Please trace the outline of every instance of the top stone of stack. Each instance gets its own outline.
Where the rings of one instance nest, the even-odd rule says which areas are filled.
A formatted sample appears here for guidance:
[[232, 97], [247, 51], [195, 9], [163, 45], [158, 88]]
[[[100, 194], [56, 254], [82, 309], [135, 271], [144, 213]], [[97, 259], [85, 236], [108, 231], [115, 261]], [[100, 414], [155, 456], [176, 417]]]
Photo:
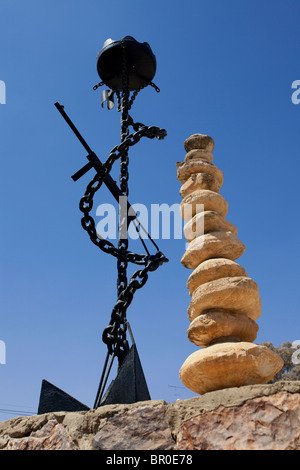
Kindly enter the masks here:
[[194, 134], [187, 139], [185, 140], [184, 145], [186, 152], [188, 152], [192, 150], [205, 150], [209, 152], [212, 152], [214, 148], [214, 140], [209, 136], [197, 133], [198, 134]]

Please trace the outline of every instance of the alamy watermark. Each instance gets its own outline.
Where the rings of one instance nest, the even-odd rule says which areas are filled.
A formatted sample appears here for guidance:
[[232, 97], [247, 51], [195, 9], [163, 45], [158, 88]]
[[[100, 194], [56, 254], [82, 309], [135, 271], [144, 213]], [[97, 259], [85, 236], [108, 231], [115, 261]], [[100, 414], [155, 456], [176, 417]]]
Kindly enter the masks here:
[[291, 98], [293, 104], [298, 105], [300, 102], [300, 80], [294, 80], [292, 83], [291, 88], [296, 90], [292, 93]]
[[292, 355], [291, 359], [294, 365], [296, 365], [300, 364], [300, 340], [294, 340], [291, 347], [296, 349]]
[[6, 345], [4, 341], [0, 340], [0, 364], [6, 364]]
[[[100, 238], [105, 239], [116, 240], [116, 238], [137, 240], [139, 237], [145, 239], [149, 238], [149, 228], [151, 225], [151, 231], [150, 235], [152, 239], [183, 239], [184, 220], [191, 220], [196, 213], [200, 213], [204, 211], [204, 204], [185, 204], [181, 205], [177, 203], [170, 205], [166, 203], [158, 204], [151, 204], [150, 213], [148, 207], [140, 203], [133, 204], [128, 208], [128, 203], [126, 195], [119, 198], [119, 215], [113, 205], [108, 203], [99, 205], [96, 210], [96, 216], [101, 218], [96, 227], [97, 234]], [[196, 217], [190, 225], [189, 230], [189, 239], [198, 237], [204, 234], [204, 221], [203, 217]], [[127, 224], [133, 218], [133, 223]]]
[[6, 104], [6, 85], [4, 81], [2, 80], [0, 80], [0, 104]]

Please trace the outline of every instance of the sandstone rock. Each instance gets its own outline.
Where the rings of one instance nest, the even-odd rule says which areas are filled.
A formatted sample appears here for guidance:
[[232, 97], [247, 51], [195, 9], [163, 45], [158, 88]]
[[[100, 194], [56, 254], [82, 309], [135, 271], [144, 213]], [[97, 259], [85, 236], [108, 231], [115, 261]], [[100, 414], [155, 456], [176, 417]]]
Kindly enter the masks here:
[[205, 261], [198, 266], [191, 274], [188, 279], [187, 283], [187, 287], [189, 290], [190, 295], [192, 295], [196, 288], [203, 284], [219, 279], [227, 277], [236, 277], [241, 276], [248, 277], [246, 270], [239, 264], [231, 260], [224, 258], [213, 258]]
[[[109, 429], [114, 433], [110, 436], [112, 449], [126, 449], [157, 448], [163, 447], [170, 449], [174, 443], [166, 416], [166, 402], [162, 400], [150, 400], [131, 404], [119, 404], [102, 406], [96, 409], [82, 412], [59, 412], [27, 417], [19, 417], [0, 424], [0, 450], [92, 450], [106, 446]], [[117, 433], [115, 426], [118, 421], [120, 426]]]
[[200, 347], [207, 347], [212, 343], [229, 341], [229, 339], [235, 338], [240, 341], [253, 342], [256, 338], [258, 329], [258, 325], [244, 313], [236, 313], [225, 311], [216, 310], [204, 313], [195, 318], [191, 323], [187, 331], [189, 340]]
[[214, 164], [204, 160], [198, 159], [198, 160], [195, 159], [181, 162], [177, 162], [177, 178], [181, 183], [185, 183], [189, 177], [193, 174], [201, 173], [205, 173], [210, 175], [214, 177], [218, 185], [219, 190], [223, 183], [223, 172]]
[[[273, 397], [279, 393], [286, 397], [291, 396], [297, 397], [300, 405], [300, 381], [281, 381], [270, 384], [259, 384], [228, 388], [220, 390], [213, 391], [201, 396], [197, 395], [187, 400], [179, 400], [168, 405], [167, 410], [167, 415], [172, 431], [173, 436], [177, 440], [184, 424], [193, 418], [213, 412], [219, 408], [231, 408], [235, 410], [242, 407], [252, 400], [267, 397], [272, 401]], [[288, 413], [288, 407], [284, 410]], [[299, 415], [300, 413], [300, 406], [299, 407]], [[267, 416], [267, 410], [265, 410]]]
[[149, 450], [166, 450], [174, 448], [174, 444], [168, 422], [165, 415], [165, 406], [161, 405], [155, 407], [147, 405], [143, 406], [141, 406], [128, 411], [121, 415], [116, 415], [109, 419], [106, 424], [95, 436], [93, 440], [93, 449], [98, 450]]
[[[240, 406], [220, 406], [213, 410], [190, 419], [184, 422], [180, 429], [175, 450], [230, 450], [247, 451], [255, 450], [259, 451], [266, 450], [300, 450], [300, 395], [281, 391], [270, 396], [265, 396], [249, 399]], [[244, 387], [237, 389], [228, 389], [228, 393], [232, 390], [242, 390], [250, 387]]]
[[201, 395], [214, 390], [218, 390], [230, 387], [238, 387], [253, 384], [262, 384], [267, 382], [283, 367], [283, 362], [281, 358], [268, 348], [251, 343], [243, 342], [237, 343], [225, 343], [212, 345], [205, 349], [201, 349], [191, 354], [185, 361], [180, 370], [180, 377], [183, 383], [191, 390]]
[[70, 437], [67, 432], [66, 428], [59, 423], [55, 419], [51, 419], [38, 430], [34, 432], [29, 436], [21, 438], [17, 438], [10, 441], [8, 443], [6, 450], [24, 450], [28, 451], [33, 450], [75, 450], [75, 447]]
[[[181, 216], [183, 220], [188, 221], [198, 213], [204, 211], [214, 211], [218, 213], [223, 217], [227, 216], [228, 208], [228, 204], [222, 195], [212, 191], [203, 189], [195, 191], [187, 196], [181, 201], [180, 206], [180, 210]], [[204, 208], [201, 206], [204, 205]]]
[[192, 240], [181, 259], [181, 263], [187, 268], [194, 269], [201, 263], [206, 260], [212, 258], [225, 258], [234, 260], [240, 257], [244, 252], [246, 248], [244, 244], [232, 233], [227, 231], [228, 232], [213, 232], [205, 234]]
[[198, 213], [191, 219], [186, 223], [183, 229], [184, 235], [188, 242], [192, 241], [193, 239], [206, 233], [218, 231], [231, 231], [236, 237], [238, 232], [237, 228], [230, 222], [218, 213], [214, 211], [204, 211]]
[[192, 149], [194, 150], [190, 150], [186, 155], [184, 160], [187, 162], [191, 160], [198, 159], [202, 159], [211, 162], [213, 161], [213, 154], [210, 152], [206, 150], [202, 149]]
[[180, 193], [183, 198], [188, 195], [194, 191], [203, 189], [212, 191], [219, 192], [220, 186], [216, 179], [211, 175], [207, 173], [199, 173], [197, 174], [192, 174], [182, 186], [181, 185]]
[[214, 143], [213, 139], [209, 136], [198, 133], [196, 133], [187, 138], [184, 143], [184, 147], [187, 152], [193, 149], [204, 149], [210, 152], [212, 152], [214, 148]]
[[[109, 441], [109, 428], [111, 432], [111, 447], [118, 448], [126, 447], [128, 451], [144, 448], [151, 451], [155, 446], [164, 447], [166, 451], [191, 450], [300, 450], [300, 381], [283, 381], [272, 384], [235, 387], [211, 392], [185, 400], [178, 400], [168, 404], [162, 400], [158, 401], [153, 400], [129, 405], [106, 405], [95, 410], [71, 413], [63, 412], [25, 417], [17, 417], [5, 422], [0, 422], [0, 450], [94, 450], [101, 446], [110, 448]], [[192, 462], [196, 464], [196, 453]]]
[[188, 310], [188, 316], [191, 321], [204, 312], [213, 309], [229, 310], [235, 313], [244, 313], [254, 321], [261, 316], [261, 301], [257, 284], [249, 277], [240, 276], [238, 277], [228, 277], [215, 280], [199, 286], [194, 292]]
[[[187, 332], [190, 341], [201, 347], [208, 347], [208, 353], [199, 352], [189, 357], [181, 368], [182, 381], [189, 388], [200, 394], [199, 390], [212, 390], [234, 386], [238, 376], [240, 362], [251, 382], [246, 382], [246, 376], [241, 374], [241, 383], [259, 383], [266, 374], [264, 370], [258, 369], [259, 362], [253, 360], [256, 353], [248, 354], [248, 349], [256, 338], [258, 327], [254, 321], [261, 315], [261, 301], [256, 283], [249, 278], [244, 268], [234, 261], [244, 253], [246, 247], [237, 237], [237, 228], [225, 219], [228, 211], [228, 204], [219, 191], [223, 183], [223, 173], [212, 162], [212, 152], [215, 144], [211, 137], [201, 134], [194, 134], [187, 139], [184, 144], [187, 153], [183, 162], [177, 162], [177, 178], [182, 184], [180, 192], [183, 199], [180, 205], [180, 213], [185, 222], [184, 235], [189, 244], [181, 260], [183, 266], [194, 270], [186, 283], [192, 297], [188, 310], [188, 317], [191, 322]], [[202, 370], [209, 363], [213, 369], [217, 363], [223, 367], [222, 361], [229, 364], [227, 371], [220, 372], [220, 380], [216, 377], [211, 378], [207, 370], [203, 375]], [[225, 347], [223, 359], [214, 355], [215, 350], [211, 347], [223, 344], [240, 343], [232, 348], [239, 353], [231, 357]], [[269, 365], [270, 378], [277, 372], [274, 367], [276, 355], [270, 358], [264, 350], [260, 350], [261, 356], [266, 357], [266, 369]]]

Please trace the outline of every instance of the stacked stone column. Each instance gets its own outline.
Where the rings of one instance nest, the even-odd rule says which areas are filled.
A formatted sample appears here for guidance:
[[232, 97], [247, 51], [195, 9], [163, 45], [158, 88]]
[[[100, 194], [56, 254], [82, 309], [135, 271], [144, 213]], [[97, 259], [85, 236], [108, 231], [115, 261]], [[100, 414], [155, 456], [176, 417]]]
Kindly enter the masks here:
[[258, 328], [256, 321], [261, 315], [261, 300], [256, 282], [248, 276], [244, 268], [235, 261], [243, 254], [246, 248], [237, 237], [237, 228], [225, 218], [228, 211], [228, 204], [220, 192], [223, 181], [223, 173], [213, 162], [214, 141], [211, 137], [200, 134], [194, 134], [185, 141], [184, 146], [187, 153], [183, 162], [177, 163], [177, 178], [182, 184], [180, 192], [183, 199], [181, 203], [181, 215], [185, 222], [184, 235], [189, 245], [180, 262], [187, 268], [193, 270], [187, 281], [191, 301], [188, 310], [188, 317], [191, 323], [187, 331], [189, 340], [201, 348], [190, 355], [180, 369], [180, 377], [184, 385], [196, 393], [203, 394], [210, 391], [246, 385], [267, 383], [282, 367], [284, 363], [279, 356], [267, 348], [253, 343], [256, 339]]

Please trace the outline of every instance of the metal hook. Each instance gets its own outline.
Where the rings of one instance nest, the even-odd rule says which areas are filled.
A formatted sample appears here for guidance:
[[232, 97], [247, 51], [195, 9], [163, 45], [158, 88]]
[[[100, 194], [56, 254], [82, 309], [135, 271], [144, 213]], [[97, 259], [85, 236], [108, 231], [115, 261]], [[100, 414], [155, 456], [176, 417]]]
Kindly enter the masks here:
[[107, 109], [110, 110], [114, 108], [114, 91], [110, 90], [103, 90], [101, 94], [101, 104], [102, 108], [103, 108], [105, 101], [107, 104]]

